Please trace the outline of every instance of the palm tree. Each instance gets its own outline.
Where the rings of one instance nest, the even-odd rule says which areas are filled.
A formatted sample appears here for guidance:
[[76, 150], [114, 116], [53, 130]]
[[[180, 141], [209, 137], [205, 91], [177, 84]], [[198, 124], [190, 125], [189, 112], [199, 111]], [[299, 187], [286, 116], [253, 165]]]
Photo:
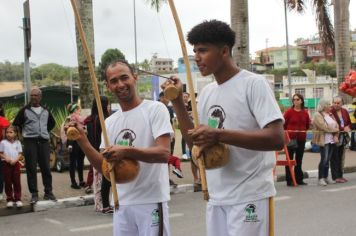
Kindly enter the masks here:
[[231, 27], [236, 33], [236, 41], [235, 45], [233, 49], [233, 58], [235, 62], [240, 67], [244, 69], [250, 69], [249, 46], [249, 28], [248, 5], [248, 0], [231, 0]]
[[[328, 12], [328, 1], [324, 0], [312, 0], [312, 4], [315, 10], [316, 14], [316, 19], [318, 26], [320, 38], [321, 38], [324, 48], [329, 47], [335, 50], [336, 61], [337, 69], [337, 76], [339, 84], [343, 81], [345, 75], [349, 72], [351, 64], [350, 63], [350, 54], [349, 49], [350, 43], [349, 20], [349, 6], [350, 0], [332, 0], [330, 4], [334, 6], [334, 24], [335, 34], [334, 32]], [[306, 0], [288, 0], [288, 5], [291, 9], [295, 9], [299, 12], [302, 12], [304, 9]], [[346, 102], [351, 99], [346, 94], [342, 94]]]
[[[76, 34], [77, 50], [78, 64], [80, 95], [81, 106], [84, 108], [90, 108], [93, 98], [92, 88], [92, 84], [90, 81], [90, 75], [88, 66], [80, 39], [78, 31], [76, 26]], [[90, 50], [90, 54], [94, 65], [95, 65], [94, 50], [94, 36], [93, 17], [93, 13], [92, 0], [83, 1], [79, 0], [76, 0], [79, 12], [86, 38], [88, 46]]]
[[[335, 38], [336, 64], [337, 72], [337, 76], [339, 84], [344, 80], [344, 76], [348, 73], [351, 67], [350, 52], [350, 41], [349, 18], [349, 6], [350, 0], [338, 0], [334, 2], [334, 16]], [[343, 96], [345, 102], [351, 102], [351, 97], [344, 94]]]

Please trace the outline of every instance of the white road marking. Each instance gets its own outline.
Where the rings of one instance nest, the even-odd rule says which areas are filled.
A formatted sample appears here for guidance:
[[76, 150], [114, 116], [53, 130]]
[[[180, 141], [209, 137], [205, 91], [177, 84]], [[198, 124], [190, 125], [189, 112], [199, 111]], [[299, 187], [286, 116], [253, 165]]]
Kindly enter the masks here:
[[[104, 224], [94, 225], [83, 227], [73, 228], [68, 231], [72, 232], [80, 232], [96, 230], [106, 228], [112, 227], [114, 225], [111, 223], [107, 223], [109, 224]], [[181, 217], [185, 215], [182, 213], [174, 213], [169, 215], [169, 218]]]
[[275, 202], [276, 201], [279, 201], [291, 199], [291, 197], [289, 196], [281, 196], [277, 197], [274, 197]]
[[59, 225], [63, 225], [63, 223], [59, 221], [53, 219], [45, 218], [44, 217], [44, 221], [46, 221], [53, 224]]
[[321, 191], [330, 192], [336, 192], [348, 190], [356, 189], [356, 186], [346, 186], [348, 187], [344, 187], [329, 189], [323, 190]]
[[106, 228], [112, 227], [114, 225], [111, 223], [107, 223], [109, 224], [102, 224], [89, 226], [85, 227], [82, 227], [70, 229], [71, 232], [79, 232], [88, 231], [101, 229]]

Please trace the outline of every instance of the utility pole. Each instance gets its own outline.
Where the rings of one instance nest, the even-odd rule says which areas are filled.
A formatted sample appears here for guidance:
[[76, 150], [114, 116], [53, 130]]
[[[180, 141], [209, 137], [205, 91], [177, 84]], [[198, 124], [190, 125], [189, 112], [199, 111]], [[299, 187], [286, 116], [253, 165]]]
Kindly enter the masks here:
[[290, 101], [292, 99], [291, 76], [290, 61], [289, 48], [288, 31], [287, 11], [287, 0], [284, 0], [284, 4], [285, 22], [286, 39], [286, 43], [287, 59], [288, 77], [289, 93], [289, 97]]
[[134, 39], [135, 55], [135, 67], [137, 68], [138, 65], [136, 64], [138, 64], [137, 59], [137, 39], [136, 24], [136, 7], [135, 0], [133, 0], [134, 21]]
[[70, 91], [71, 103], [73, 103], [73, 88], [72, 73], [72, 69], [70, 69]]
[[23, 4], [24, 13], [23, 24], [24, 45], [24, 84], [26, 89], [25, 90], [25, 104], [27, 104], [30, 100], [31, 84], [30, 71], [29, 58], [31, 55], [31, 32], [30, 15], [29, 0], [26, 0]]
[[266, 51], [267, 61], [269, 62], [268, 48], [268, 43], [269, 39], [267, 38], [265, 39], [266, 47]]

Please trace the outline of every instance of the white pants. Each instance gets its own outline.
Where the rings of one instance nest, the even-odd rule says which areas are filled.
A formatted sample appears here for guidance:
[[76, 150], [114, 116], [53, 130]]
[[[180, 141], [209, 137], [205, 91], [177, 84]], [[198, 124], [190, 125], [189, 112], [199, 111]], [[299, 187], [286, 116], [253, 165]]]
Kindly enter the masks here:
[[[119, 210], [114, 212], [113, 223], [114, 226], [113, 233], [114, 236], [157, 236], [159, 232], [159, 225], [160, 221], [158, 211], [158, 203], [154, 204], [144, 204], [140, 205], [120, 206]], [[163, 236], [170, 236], [169, 229], [169, 219], [168, 206], [167, 202], [162, 203], [163, 217]]]
[[269, 232], [269, 203], [268, 198], [257, 201], [250, 202], [242, 204], [234, 205], [218, 206], [207, 204], [206, 218], [207, 230], [207, 236], [212, 236], [268, 236]]

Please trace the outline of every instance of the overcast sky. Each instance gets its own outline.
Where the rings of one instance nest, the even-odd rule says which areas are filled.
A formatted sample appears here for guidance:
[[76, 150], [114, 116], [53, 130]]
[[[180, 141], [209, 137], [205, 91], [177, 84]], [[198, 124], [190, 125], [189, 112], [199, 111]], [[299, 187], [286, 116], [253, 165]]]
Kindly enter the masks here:
[[[68, 66], [77, 66], [73, 12], [69, 0], [30, 0], [32, 35], [32, 53], [30, 61], [38, 65], [52, 62]], [[95, 57], [97, 65], [104, 51], [109, 48], [117, 48], [124, 53], [129, 62], [135, 62], [134, 39], [133, 0], [93, 0], [95, 41]], [[152, 57], [153, 53], [158, 53], [159, 57], [168, 57], [174, 59], [175, 63], [182, 54], [174, 22], [168, 3], [164, 5], [159, 13], [152, 9], [146, 2], [148, 0], [136, 0], [137, 41], [137, 53], [139, 62]], [[266, 47], [266, 38], [268, 47], [285, 45], [285, 33], [283, 0], [249, 0], [250, 48], [250, 54]], [[7, 60], [11, 62], [23, 62], [23, 35], [21, 30], [23, 13], [22, 0], [0, 0], [0, 62]], [[230, 23], [230, 0], [175, 0], [176, 6], [185, 35], [195, 25], [205, 20], [217, 19]], [[315, 18], [309, 1], [307, 1], [307, 11], [302, 16], [295, 13], [288, 13], [289, 40], [290, 44], [294, 44], [294, 40], [300, 37], [307, 38], [317, 33]], [[356, 9], [356, 0], [351, 0], [350, 5], [350, 22], [352, 30], [356, 28], [356, 14], [351, 14], [351, 9]], [[192, 48], [187, 44], [188, 54], [192, 54]]]

